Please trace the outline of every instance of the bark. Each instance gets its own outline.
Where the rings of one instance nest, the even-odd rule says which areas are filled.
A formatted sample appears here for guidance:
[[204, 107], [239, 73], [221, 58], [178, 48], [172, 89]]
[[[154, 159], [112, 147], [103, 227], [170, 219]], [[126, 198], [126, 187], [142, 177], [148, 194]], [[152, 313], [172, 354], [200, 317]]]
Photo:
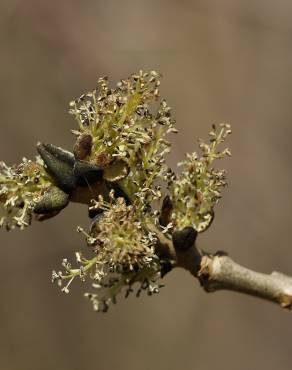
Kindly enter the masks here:
[[228, 290], [240, 292], [268, 300], [277, 303], [283, 308], [291, 310], [292, 308], [292, 278], [279, 272], [273, 272], [270, 274], [266, 274], [254, 271], [238, 264], [226, 255], [206, 255], [202, 257], [199, 270], [196, 275], [200, 281], [201, 284], [207, 292], [212, 292], [220, 290]]
[[153, 226], [149, 228], [156, 232], [158, 237], [157, 252], [162, 257], [170, 259], [174, 267], [180, 267], [185, 269], [198, 279], [201, 285], [206, 292], [214, 292], [220, 290], [226, 290], [243, 293], [273, 302], [288, 310], [292, 310], [292, 277], [288, 276], [276, 271], [269, 274], [257, 272], [242, 266], [235, 262], [224, 252], [218, 252], [214, 254], [210, 254], [202, 251], [197, 247], [195, 242], [190, 248], [176, 248], [173, 242]]

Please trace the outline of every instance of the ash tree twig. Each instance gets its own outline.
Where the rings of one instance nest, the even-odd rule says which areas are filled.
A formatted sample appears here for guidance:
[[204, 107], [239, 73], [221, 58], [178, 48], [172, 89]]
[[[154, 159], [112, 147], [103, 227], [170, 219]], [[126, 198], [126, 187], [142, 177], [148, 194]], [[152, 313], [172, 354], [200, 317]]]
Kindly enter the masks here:
[[[270, 274], [266, 274], [254, 271], [242, 266], [235, 262], [225, 253], [221, 251], [214, 254], [210, 254], [202, 251], [196, 246], [195, 239], [192, 244], [188, 244], [189, 238], [185, 237], [180, 239], [179, 244], [174, 240], [170, 241], [157, 231], [159, 237], [159, 241], [157, 247], [164, 256], [167, 255], [173, 262], [173, 266], [183, 268], [191, 273], [200, 283], [206, 292], [215, 292], [221, 290], [227, 290], [247, 294], [279, 304], [283, 308], [290, 310], [292, 309], [292, 277], [286, 275], [275, 271]], [[189, 228], [188, 233], [193, 232]]]
[[204, 256], [201, 261], [201, 267], [197, 275], [202, 285], [207, 292], [213, 292], [219, 290], [229, 290], [247, 294], [268, 300], [280, 304], [281, 308], [292, 309], [292, 278], [276, 271], [269, 274], [260, 273], [249, 269], [238, 264], [229, 257], [224, 255], [220, 255], [207, 256], [209, 255]]
[[214, 219], [214, 209], [222, 196], [222, 190], [227, 184], [225, 171], [216, 169], [217, 161], [231, 154], [228, 148], [221, 148], [231, 131], [229, 124], [213, 125], [207, 143], [199, 139], [199, 152], [188, 153], [184, 160], [178, 164], [182, 169], [176, 174], [166, 163], [166, 156], [172, 149], [166, 135], [178, 133], [167, 102], [159, 98], [160, 74], [154, 71], [147, 73], [140, 71], [117, 83], [116, 88], [110, 88], [107, 77], [99, 78], [96, 88], [71, 102], [69, 112], [77, 120], [77, 129], [71, 130], [76, 138], [72, 153], [52, 144], [38, 143], [37, 147], [38, 155], [35, 160], [24, 159], [19, 165], [9, 166], [0, 161], [0, 225], [9, 231], [18, 228], [22, 229], [30, 225], [33, 220], [41, 221], [55, 216], [72, 201], [87, 204], [90, 223], [88, 230], [78, 227], [77, 231], [85, 237], [88, 257], [81, 251], [75, 252], [77, 266], [73, 266], [66, 257], [62, 263], [63, 271], [53, 271], [52, 280], [60, 285], [63, 292], [69, 293], [71, 285], [75, 280], [90, 281], [94, 292], [85, 293], [96, 311], [106, 312], [111, 304], [115, 304], [120, 294], [127, 296], [134, 292], [138, 297], [143, 291], [150, 295], [160, 292], [161, 278], [175, 267], [184, 268], [200, 281], [207, 293], [224, 289], [248, 294], [278, 303], [283, 308], [292, 309], [292, 278], [279, 273], [267, 275], [250, 270], [237, 264], [224, 253], [209, 254], [199, 249], [196, 242], [198, 235], [210, 227]]

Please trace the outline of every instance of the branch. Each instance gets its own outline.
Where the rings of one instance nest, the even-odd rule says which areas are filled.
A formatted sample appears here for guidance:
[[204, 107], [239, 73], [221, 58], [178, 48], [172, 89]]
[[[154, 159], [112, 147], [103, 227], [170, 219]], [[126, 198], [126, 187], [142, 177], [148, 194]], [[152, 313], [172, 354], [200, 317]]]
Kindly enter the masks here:
[[[211, 254], [201, 251], [194, 242], [191, 246], [185, 246], [179, 245], [169, 239], [157, 229], [155, 231], [158, 238], [157, 250], [158, 254], [173, 261], [173, 266], [183, 268], [189, 271], [200, 283], [206, 292], [214, 292], [220, 290], [228, 290], [243, 293], [264, 299], [278, 304], [285, 309], [292, 310], [292, 278], [279, 272], [273, 272], [270, 274], [266, 274], [254, 271], [240, 265], [235, 262], [223, 252], [219, 252]], [[155, 226], [149, 226], [154, 232]]]
[[226, 255], [218, 254], [213, 255], [206, 255], [202, 257], [200, 267], [196, 275], [206, 292], [213, 292], [219, 290], [228, 290], [240, 292], [268, 300], [277, 303], [283, 308], [292, 310], [292, 278], [279, 272], [273, 272], [270, 274], [266, 274], [257, 272], [244, 267], [238, 264]]

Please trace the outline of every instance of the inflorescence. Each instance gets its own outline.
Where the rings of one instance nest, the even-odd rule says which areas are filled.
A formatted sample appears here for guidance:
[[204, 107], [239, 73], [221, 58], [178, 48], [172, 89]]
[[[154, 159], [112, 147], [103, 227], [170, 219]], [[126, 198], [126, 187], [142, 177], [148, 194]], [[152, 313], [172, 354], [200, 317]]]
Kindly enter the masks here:
[[209, 226], [213, 219], [214, 215], [214, 207], [218, 202], [221, 197], [221, 188], [227, 186], [225, 170], [216, 170], [212, 167], [214, 161], [231, 155], [229, 148], [219, 151], [218, 146], [224, 142], [226, 138], [231, 132], [229, 124], [221, 124], [218, 132], [214, 124], [210, 134], [210, 140], [208, 144], [201, 141], [199, 145], [202, 155], [200, 156], [195, 152], [187, 155], [185, 160], [178, 164], [183, 167], [182, 173], [170, 184], [170, 191], [173, 209], [171, 220], [175, 228], [181, 229], [191, 225], [199, 232], [205, 231]]
[[0, 227], [5, 227], [8, 231], [17, 227], [21, 229], [29, 225], [34, 214], [34, 208], [39, 199], [52, 187], [53, 181], [44, 169], [42, 161], [38, 157], [35, 162], [24, 158], [23, 159], [22, 163], [16, 166], [9, 167], [4, 162], [0, 162]]
[[[139, 197], [141, 201], [140, 205], [144, 210], [152, 201], [161, 197], [160, 187], [157, 183], [159, 179], [169, 176], [168, 168], [165, 164], [165, 156], [170, 150], [170, 144], [164, 137], [171, 132], [176, 133], [175, 122], [171, 117], [170, 108], [164, 99], [158, 103], [159, 96], [160, 76], [155, 70], [148, 73], [140, 72], [126, 79], [120, 81], [115, 89], [110, 89], [107, 78], [99, 79], [97, 88], [70, 103], [70, 113], [74, 115], [80, 128], [72, 131], [77, 137], [75, 152], [78, 158], [88, 161], [92, 164], [107, 168], [111, 164], [124, 162], [129, 171], [125, 170], [119, 185], [130, 198]], [[150, 108], [155, 108], [153, 113]]]
[[124, 198], [114, 198], [113, 190], [110, 194], [110, 202], [105, 202], [101, 195], [98, 200], [93, 201], [92, 209], [101, 211], [91, 225], [90, 235], [78, 226], [77, 230], [84, 235], [88, 246], [95, 255], [92, 259], [88, 260], [84, 258], [80, 252], [76, 253], [76, 258], [79, 268], [73, 270], [67, 260], [63, 261], [63, 265], [65, 268], [65, 274], [61, 273], [53, 272], [53, 281], [57, 280], [63, 291], [68, 293], [71, 282], [78, 276], [82, 281], [89, 275], [94, 282], [93, 287], [97, 289], [96, 293], [87, 293], [86, 296], [92, 301], [94, 309], [100, 311], [106, 311], [110, 303], [115, 303], [118, 295], [124, 287], [126, 298], [133, 289], [133, 285], [138, 282], [139, 288], [135, 291], [138, 297], [143, 289], [150, 295], [159, 291], [160, 265], [159, 257], [155, 254], [155, 247], [156, 239], [155, 235], [144, 228], [136, 212], [137, 208], [132, 205], [126, 205]]
[[[231, 154], [229, 150], [218, 148], [231, 132], [229, 124], [221, 124], [219, 128], [212, 127], [209, 143], [199, 142], [201, 154], [187, 154], [186, 159], [180, 163], [182, 170], [177, 176], [166, 164], [166, 156], [170, 149], [170, 143], [165, 137], [170, 133], [176, 133], [175, 122], [171, 116], [171, 111], [165, 100], [159, 98], [160, 75], [153, 71], [146, 73], [140, 72], [120, 81], [114, 89], [110, 88], [107, 77], [99, 79], [97, 88], [70, 103], [70, 112], [78, 121], [78, 129], [72, 130], [76, 138], [72, 158], [67, 159], [71, 164], [73, 175], [78, 166], [71, 163], [73, 157], [80, 168], [90, 189], [94, 188], [94, 183], [89, 184], [86, 175], [86, 170], [103, 175], [98, 180], [109, 193], [97, 196], [89, 203], [89, 213], [93, 219], [88, 232], [78, 226], [78, 231], [85, 236], [90, 258], [85, 258], [82, 252], [76, 252], [77, 267], [75, 268], [64, 258], [62, 265], [65, 271], [53, 272], [52, 280], [57, 281], [63, 291], [68, 293], [70, 285], [75, 278], [83, 280], [91, 279], [96, 292], [84, 294], [93, 304], [94, 310], [105, 312], [111, 303], [116, 303], [118, 293], [124, 292], [127, 297], [133, 290], [136, 283], [136, 294], [139, 295], [143, 289], [150, 295], [159, 291], [163, 261], [157, 252], [157, 236], [148, 227], [150, 223], [170, 238], [173, 232], [191, 226], [198, 232], [204, 232], [210, 225], [214, 216], [214, 208], [221, 196], [221, 189], [226, 185], [225, 170], [214, 170], [214, 161]], [[8, 167], [2, 161], [0, 167], [0, 202], [2, 213], [0, 221], [8, 230], [18, 226], [22, 228], [30, 224], [37, 203], [45, 196], [49, 199], [52, 189], [57, 189], [58, 185], [53, 176], [48, 174], [46, 159], [44, 164], [39, 158], [36, 162], [25, 160], [18, 166]], [[157, 206], [166, 192], [161, 208]], [[73, 200], [71, 190], [67, 195], [69, 200]], [[62, 159], [62, 152], [57, 159]]]

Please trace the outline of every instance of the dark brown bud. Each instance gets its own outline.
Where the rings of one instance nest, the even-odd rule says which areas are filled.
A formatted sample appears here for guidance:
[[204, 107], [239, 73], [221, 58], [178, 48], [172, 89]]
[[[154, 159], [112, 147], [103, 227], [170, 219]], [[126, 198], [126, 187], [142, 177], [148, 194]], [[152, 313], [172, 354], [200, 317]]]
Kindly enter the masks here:
[[185, 250], [193, 246], [196, 240], [197, 236], [197, 232], [193, 227], [189, 226], [184, 228], [181, 230], [175, 230], [172, 236], [173, 242], [175, 249], [184, 250]]
[[73, 150], [75, 158], [79, 160], [83, 160], [88, 156], [91, 154], [92, 142], [92, 137], [90, 134], [84, 133], [77, 138], [77, 139]]
[[163, 200], [159, 219], [159, 223], [163, 226], [167, 226], [170, 221], [171, 214], [173, 209], [173, 206], [170, 198], [167, 194]]

